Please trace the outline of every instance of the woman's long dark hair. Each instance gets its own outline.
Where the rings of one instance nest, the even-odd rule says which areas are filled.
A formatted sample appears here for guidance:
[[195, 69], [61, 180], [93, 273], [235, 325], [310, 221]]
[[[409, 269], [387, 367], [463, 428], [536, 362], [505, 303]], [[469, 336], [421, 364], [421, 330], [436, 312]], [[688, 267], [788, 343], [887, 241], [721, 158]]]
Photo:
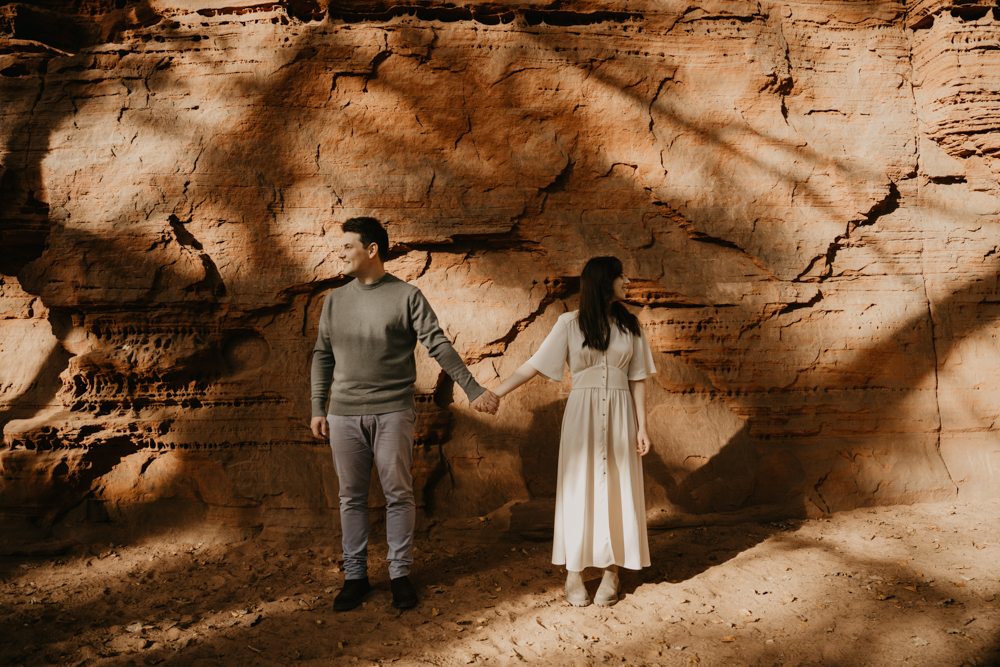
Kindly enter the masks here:
[[613, 282], [624, 273], [621, 261], [615, 257], [594, 257], [587, 262], [581, 274], [579, 324], [584, 337], [584, 345], [598, 351], [606, 351], [609, 345], [611, 330], [610, 325], [612, 320], [620, 331], [640, 335], [640, 326], [637, 318], [625, 308], [623, 304], [614, 300]]

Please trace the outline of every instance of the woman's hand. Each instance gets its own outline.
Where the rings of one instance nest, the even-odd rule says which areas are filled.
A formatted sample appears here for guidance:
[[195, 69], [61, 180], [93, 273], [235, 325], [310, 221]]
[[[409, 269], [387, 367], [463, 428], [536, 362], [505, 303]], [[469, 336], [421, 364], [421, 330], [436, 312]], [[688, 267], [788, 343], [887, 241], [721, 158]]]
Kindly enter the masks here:
[[649, 452], [652, 444], [650, 439], [644, 428], [637, 431], [637, 452], [640, 456], [644, 456]]

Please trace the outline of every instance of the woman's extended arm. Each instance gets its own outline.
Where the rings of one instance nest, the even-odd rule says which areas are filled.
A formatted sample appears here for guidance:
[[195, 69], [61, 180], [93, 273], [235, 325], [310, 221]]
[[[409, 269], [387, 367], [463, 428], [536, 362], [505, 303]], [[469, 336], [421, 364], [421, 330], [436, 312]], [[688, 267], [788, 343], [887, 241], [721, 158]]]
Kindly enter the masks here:
[[501, 397], [522, 385], [537, 375], [539, 371], [527, 363], [524, 363], [505, 381], [493, 391], [496, 396]]
[[651, 446], [651, 442], [646, 430], [645, 387], [645, 380], [639, 380], [637, 381], [629, 381], [630, 392], [632, 396], [635, 413], [637, 428], [637, 451], [640, 456], [645, 456], [649, 451]]

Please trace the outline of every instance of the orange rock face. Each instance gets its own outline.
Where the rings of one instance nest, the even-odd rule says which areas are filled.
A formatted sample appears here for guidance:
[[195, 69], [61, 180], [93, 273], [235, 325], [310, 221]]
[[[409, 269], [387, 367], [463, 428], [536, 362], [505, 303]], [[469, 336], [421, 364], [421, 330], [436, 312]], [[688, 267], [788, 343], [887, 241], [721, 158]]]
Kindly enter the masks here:
[[[591, 255], [616, 254], [632, 280], [628, 299], [649, 334], [661, 372], [648, 384], [653, 451], [644, 462], [650, 526], [825, 513], [866, 505], [996, 497], [1000, 472], [997, 249], [1000, 128], [999, 11], [983, 4], [937, 2], [667, 2], [416, 6], [295, 0], [240, 6], [230, 0], [52, 1], [0, 7], [0, 393], [2, 517], [23, 538], [197, 533], [206, 539], [255, 534], [290, 536], [337, 526], [337, 483], [327, 446], [309, 436], [308, 367], [322, 297], [345, 282], [334, 254], [340, 221], [369, 214], [387, 223], [393, 245], [390, 271], [422, 288], [478, 380], [492, 386], [531, 356], [559, 314], [574, 307], [579, 271]], [[420, 349], [416, 474], [423, 527], [492, 513], [510, 530], [541, 535], [553, 494], [561, 409], [569, 386], [534, 381], [507, 398], [497, 418], [479, 415]]]

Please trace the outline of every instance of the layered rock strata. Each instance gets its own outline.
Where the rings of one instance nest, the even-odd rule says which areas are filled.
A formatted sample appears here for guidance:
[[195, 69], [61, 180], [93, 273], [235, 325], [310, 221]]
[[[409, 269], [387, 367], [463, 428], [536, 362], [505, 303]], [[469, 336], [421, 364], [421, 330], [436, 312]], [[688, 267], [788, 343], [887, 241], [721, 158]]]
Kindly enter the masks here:
[[[241, 6], [214, 0], [51, 3], [0, 7], [0, 202], [0, 418], [4, 432], [0, 512], [24, 536], [94, 537], [109, 534], [293, 535], [337, 524], [337, 485], [327, 448], [309, 436], [308, 366], [322, 297], [345, 282], [334, 255], [340, 221], [371, 214], [387, 223], [393, 243], [390, 271], [422, 288], [479, 381], [494, 385], [529, 357], [561, 312], [574, 308], [580, 269], [590, 255], [617, 254], [631, 279], [629, 302], [650, 335], [660, 372], [649, 385], [653, 453], [644, 461], [650, 526], [825, 513], [858, 506], [996, 496], [999, 455], [996, 333], [999, 128], [997, 8], [981, 2], [686, 2], [537, 5], [398, 5], [273, 2]], [[498, 418], [480, 416], [420, 350], [416, 465], [422, 526], [494, 513], [512, 529], [544, 534], [544, 508], [553, 496], [561, 408], [569, 387], [535, 381], [506, 400]]]

